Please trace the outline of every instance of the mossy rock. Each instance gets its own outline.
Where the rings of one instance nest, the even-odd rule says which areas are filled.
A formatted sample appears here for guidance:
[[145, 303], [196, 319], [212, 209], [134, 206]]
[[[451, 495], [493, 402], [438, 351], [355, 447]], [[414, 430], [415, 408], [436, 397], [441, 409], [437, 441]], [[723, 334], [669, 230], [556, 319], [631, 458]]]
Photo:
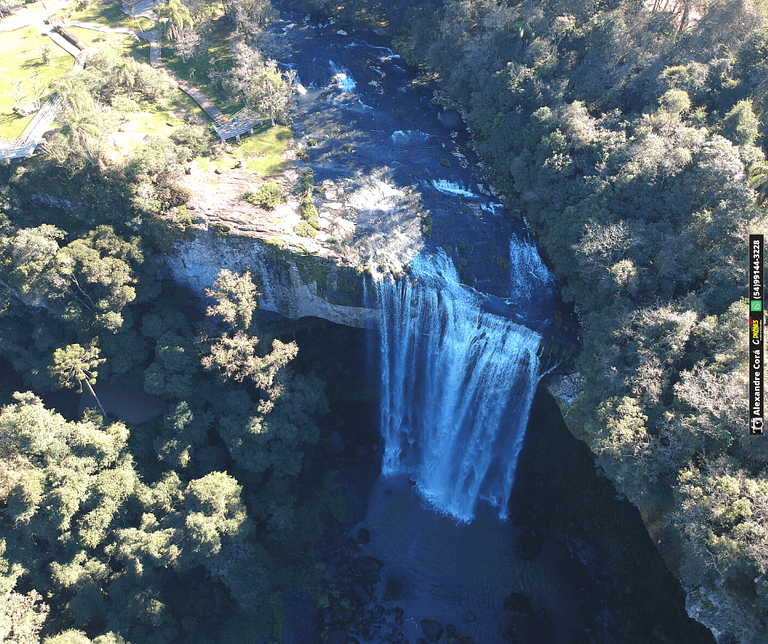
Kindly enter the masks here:
[[433, 225], [433, 220], [429, 214], [423, 216], [422, 223], [422, 231], [425, 236], [431, 237]]

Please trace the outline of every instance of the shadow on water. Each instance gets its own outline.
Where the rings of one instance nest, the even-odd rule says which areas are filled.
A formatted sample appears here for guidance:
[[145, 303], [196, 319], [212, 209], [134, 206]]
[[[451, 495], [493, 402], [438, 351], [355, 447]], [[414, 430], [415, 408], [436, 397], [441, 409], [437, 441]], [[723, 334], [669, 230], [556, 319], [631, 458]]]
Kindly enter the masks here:
[[[421, 624], [443, 628], [442, 643], [454, 628], [455, 642], [482, 644], [521, 642], [525, 644], [714, 644], [711, 632], [686, 616], [683, 593], [653, 545], [635, 507], [618, 497], [609, 481], [597, 473], [590, 450], [569, 433], [551, 396], [539, 386], [532, 408], [506, 521], [500, 520], [498, 509], [480, 502], [473, 523], [461, 524], [434, 511], [421, 497], [406, 475], [375, 479], [381, 460], [370, 456], [381, 439], [377, 431], [376, 390], [378, 335], [324, 323], [295, 335], [300, 347], [297, 370], [313, 369], [325, 380], [332, 411], [323, 421], [324, 440], [337, 432], [339, 446], [325, 448], [330, 469], [341, 471], [338, 480], [346, 488], [347, 516], [345, 524], [332, 523], [339, 532], [336, 554], [328, 557], [336, 571], [339, 596], [358, 607], [347, 612], [332, 608], [324, 612], [320, 628], [329, 638], [354, 637], [362, 644], [400, 637], [413, 644], [426, 637]], [[298, 624], [310, 608], [289, 608], [285, 621]], [[308, 643], [306, 631], [294, 633], [284, 641]]]
[[[407, 640], [414, 643], [425, 636], [422, 619], [452, 628], [475, 644], [513, 642], [544, 644], [600, 643], [647, 644], [668, 642], [714, 644], [712, 633], [686, 615], [684, 594], [651, 542], [635, 507], [617, 496], [613, 486], [596, 472], [591, 452], [568, 432], [550, 395], [540, 387], [535, 399], [510, 505], [510, 520], [499, 520], [497, 509], [481, 503], [471, 524], [459, 524], [429, 507], [406, 476], [380, 478], [373, 487], [366, 517], [351, 533], [365, 527], [371, 540], [360, 547], [360, 555], [383, 562], [373, 600], [387, 609], [398, 607], [404, 611], [402, 630]], [[396, 602], [384, 600], [392, 579], [401, 590]]]
[[[361, 547], [363, 554], [386, 562], [382, 572], [387, 581], [394, 579], [403, 585], [398, 604], [405, 611], [404, 634], [411, 643], [424, 636], [420, 624], [423, 619], [438, 622], [441, 626], [454, 625], [457, 631], [478, 643], [509, 641], [506, 635], [511, 626], [505, 618], [505, 600], [514, 594], [521, 594], [529, 599], [531, 606], [524, 632], [542, 644], [549, 642], [567, 643], [579, 624], [575, 599], [568, 587], [560, 581], [556, 565], [556, 548], [548, 545], [542, 555], [528, 562], [515, 555], [513, 545], [522, 532], [508, 521], [499, 520], [497, 511], [489, 506], [482, 506], [471, 523], [457, 525], [452, 518], [438, 514], [424, 503], [405, 476], [378, 480], [371, 496], [368, 514], [363, 524], [371, 534], [369, 545]], [[377, 601], [384, 602], [386, 583], [378, 590]]]

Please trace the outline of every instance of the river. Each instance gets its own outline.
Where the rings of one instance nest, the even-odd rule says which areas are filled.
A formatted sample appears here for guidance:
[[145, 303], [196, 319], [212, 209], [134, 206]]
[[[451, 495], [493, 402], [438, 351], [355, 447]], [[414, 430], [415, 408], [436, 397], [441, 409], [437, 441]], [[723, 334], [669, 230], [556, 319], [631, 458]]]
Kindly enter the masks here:
[[[548, 449], [539, 440], [526, 457], [527, 434], [553, 435], [541, 411], [529, 423], [529, 414], [541, 373], [554, 365], [539, 363], [539, 341], [553, 336], [574, 345], [573, 322], [559, 296], [559, 288], [521, 220], [511, 216], [483, 174], [457, 112], [445, 112], [433, 99], [439, 84], [395, 55], [387, 38], [365, 30], [285, 13], [276, 27], [285, 48], [280, 63], [296, 72], [300, 90], [293, 118], [294, 135], [307, 151], [316, 183], [339, 193], [356, 225], [355, 249], [374, 269], [378, 285], [368, 297], [381, 312], [380, 331], [374, 340], [381, 392], [382, 475], [370, 490], [365, 518], [345, 528], [356, 542], [349, 559], [354, 582], [337, 607], [323, 609], [323, 640], [337, 643], [448, 641], [481, 644], [510, 642], [569, 644], [644, 641], [626, 636], [634, 586], [611, 544], [624, 538], [629, 549], [642, 543], [642, 561], [661, 562], [634, 512], [631, 532], [613, 525], [611, 535], [596, 537], [591, 509], [571, 499], [568, 506], [552, 502], [552, 484], [538, 482], [535, 463]], [[675, 631], [678, 642], [708, 640], [684, 613], [679, 587], [651, 589], [651, 574], [636, 590], [663, 596], [673, 612], [663, 622], [685, 624]], [[614, 509], [613, 493], [598, 482], [586, 450], [572, 450], [587, 467], [571, 485], [584, 485], [584, 497]], [[308, 634], [291, 631], [292, 612], [286, 612], [287, 641], [308, 642]], [[558, 521], [579, 511], [584, 524]], [[653, 624], [635, 624], [636, 633], [651, 633]], [[516, 471], [526, 471], [527, 481], [516, 481]], [[572, 464], [562, 463], [561, 472], [572, 472]], [[625, 501], [620, 513], [635, 511]]]

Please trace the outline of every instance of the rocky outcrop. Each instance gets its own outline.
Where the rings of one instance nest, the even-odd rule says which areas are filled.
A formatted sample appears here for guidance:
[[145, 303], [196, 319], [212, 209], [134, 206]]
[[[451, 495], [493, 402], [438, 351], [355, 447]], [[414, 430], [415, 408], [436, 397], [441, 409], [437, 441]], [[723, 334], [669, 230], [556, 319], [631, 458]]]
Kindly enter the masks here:
[[242, 273], [249, 269], [260, 292], [260, 308], [294, 319], [309, 316], [319, 317], [335, 323], [361, 328], [373, 326], [377, 317], [376, 311], [364, 305], [364, 276], [361, 268], [341, 266], [328, 259], [306, 254], [252, 237], [222, 234], [214, 229], [209, 231], [192, 230], [186, 240], [177, 243], [174, 253], [163, 257], [163, 268], [166, 276], [187, 287], [199, 297], [205, 297], [205, 289], [211, 286], [222, 268]]

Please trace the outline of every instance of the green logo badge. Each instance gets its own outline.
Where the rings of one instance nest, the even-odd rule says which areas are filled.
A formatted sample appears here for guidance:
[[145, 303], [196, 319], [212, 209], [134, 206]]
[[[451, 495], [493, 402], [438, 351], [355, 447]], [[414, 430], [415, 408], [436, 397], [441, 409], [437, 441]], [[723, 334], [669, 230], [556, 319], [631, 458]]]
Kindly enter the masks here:
[[755, 311], [759, 312], [762, 311], [762, 302], [759, 300], [752, 300], [751, 303], [751, 311]]

